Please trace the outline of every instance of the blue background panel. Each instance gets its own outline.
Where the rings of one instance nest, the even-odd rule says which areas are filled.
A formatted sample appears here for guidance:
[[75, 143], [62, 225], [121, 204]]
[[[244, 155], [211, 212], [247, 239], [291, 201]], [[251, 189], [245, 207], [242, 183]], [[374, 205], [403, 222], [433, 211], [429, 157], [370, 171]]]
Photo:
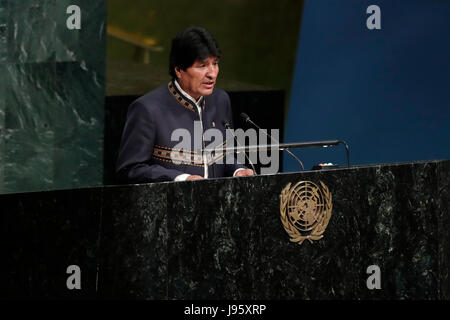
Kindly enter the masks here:
[[[293, 142], [336, 139], [346, 140], [349, 144], [352, 164], [362, 164], [450, 158], [450, 1], [435, 0], [391, 1], [368, 1], [354, 0], [348, 1], [314, 0], [305, 3], [284, 142]], [[294, 151], [309, 170], [316, 163], [329, 162], [346, 165], [345, 149], [341, 147], [303, 149]], [[381, 11], [381, 30], [370, 30], [365, 26], [370, 14], [366, 13], [367, 7], [374, 4], [379, 6]], [[284, 171], [297, 171], [299, 167], [295, 160], [284, 156]]]

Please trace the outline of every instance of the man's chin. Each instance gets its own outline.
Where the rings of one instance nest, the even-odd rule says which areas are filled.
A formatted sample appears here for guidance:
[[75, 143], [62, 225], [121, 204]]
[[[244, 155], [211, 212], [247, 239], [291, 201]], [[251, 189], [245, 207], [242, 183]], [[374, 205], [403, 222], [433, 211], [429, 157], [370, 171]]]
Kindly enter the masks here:
[[211, 95], [213, 93], [214, 87], [213, 88], [204, 90], [201, 92], [201, 95], [204, 96]]

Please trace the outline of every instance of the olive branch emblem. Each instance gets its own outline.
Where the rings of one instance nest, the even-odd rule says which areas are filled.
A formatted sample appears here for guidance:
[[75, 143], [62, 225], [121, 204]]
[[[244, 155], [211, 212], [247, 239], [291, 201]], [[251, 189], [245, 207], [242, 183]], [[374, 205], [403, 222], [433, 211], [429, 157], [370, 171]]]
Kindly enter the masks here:
[[280, 194], [280, 207], [281, 221], [285, 230], [290, 237], [290, 241], [302, 244], [304, 240], [312, 241], [321, 239], [331, 217], [332, 209], [332, 197], [327, 186], [320, 180], [320, 187], [314, 183], [309, 181], [300, 181], [291, 188], [291, 183], [287, 184]]

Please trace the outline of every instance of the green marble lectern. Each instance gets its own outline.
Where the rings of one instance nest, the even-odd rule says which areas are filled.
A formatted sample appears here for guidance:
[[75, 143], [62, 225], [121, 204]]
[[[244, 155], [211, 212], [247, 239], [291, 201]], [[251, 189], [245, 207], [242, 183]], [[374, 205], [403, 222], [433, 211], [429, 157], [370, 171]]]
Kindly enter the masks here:
[[[41, 192], [0, 195], [2, 208], [0, 242], [6, 257], [1, 264], [1, 295], [5, 297], [170, 299], [450, 299], [449, 261], [450, 251], [449, 187], [450, 181], [449, 160], [360, 166], [324, 171], [313, 171], [265, 176], [214, 179], [202, 181], [110, 186]], [[299, 181], [324, 182], [332, 196], [332, 214], [322, 239], [300, 244], [292, 242], [280, 220], [280, 194], [285, 185]], [[66, 285], [68, 277], [67, 268], [72, 265], [80, 266], [82, 273], [80, 290], [69, 290]], [[379, 267], [380, 289], [369, 288], [366, 283], [371, 274], [369, 266]]]

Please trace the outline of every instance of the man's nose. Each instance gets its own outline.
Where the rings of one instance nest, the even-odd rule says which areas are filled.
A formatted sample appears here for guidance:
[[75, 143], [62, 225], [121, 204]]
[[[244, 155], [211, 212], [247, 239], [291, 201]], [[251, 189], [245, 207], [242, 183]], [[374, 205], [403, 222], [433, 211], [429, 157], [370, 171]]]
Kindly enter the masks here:
[[213, 65], [209, 65], [207, 71], [206, 76], [212, 78], [213, 78], [217, 77], [218, 71], [218, 70], [217, 66]]

